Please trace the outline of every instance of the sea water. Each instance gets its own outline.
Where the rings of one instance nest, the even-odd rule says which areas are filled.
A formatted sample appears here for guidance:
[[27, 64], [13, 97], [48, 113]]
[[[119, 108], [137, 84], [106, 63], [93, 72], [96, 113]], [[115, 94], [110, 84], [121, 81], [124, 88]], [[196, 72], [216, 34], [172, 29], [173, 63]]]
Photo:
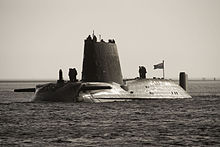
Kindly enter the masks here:
[[220, 146], [220, 81], [189, 81], [189, 93], [194, 97], [191, 99], [158, 99], [139, 101], [123, 102], [101, 103], [35, 103], [30, 101], [34, 93], [14, 93], [12, 89], [19, 88], [29, 88], [42, 83], [38, 82], [0, 82], [0, 145], [3, 146], [173, 146]]

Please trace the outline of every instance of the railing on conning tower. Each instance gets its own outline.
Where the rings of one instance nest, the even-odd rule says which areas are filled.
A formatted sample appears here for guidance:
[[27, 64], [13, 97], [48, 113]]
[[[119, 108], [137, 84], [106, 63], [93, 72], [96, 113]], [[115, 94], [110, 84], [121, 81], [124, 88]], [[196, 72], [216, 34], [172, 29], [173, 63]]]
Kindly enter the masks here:
[[93, 38], [89, 35], [85, 41], [84, 48], [83, 68], [82, 73], [82, 80], [86, 82], [114, 82], [118, 83], [122, 85], [123, 81], [121, 69], [120, 62], [118, 54], [117, 47], [114, 40], [109, 40], [109, 42], [105, 42], [104, 40], [100, 40], [100, 42], [97, 42], [97, 39], [95, 35], [93, 35]]

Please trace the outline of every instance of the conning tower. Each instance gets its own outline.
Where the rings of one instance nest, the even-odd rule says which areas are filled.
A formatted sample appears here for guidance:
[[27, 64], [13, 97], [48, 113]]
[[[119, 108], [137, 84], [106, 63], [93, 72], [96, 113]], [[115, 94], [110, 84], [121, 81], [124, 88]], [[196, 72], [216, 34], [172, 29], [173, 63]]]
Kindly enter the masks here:
[[123, 83], [122, 73], [118, 54], [117, 47], [114, 40], [109, 40], [109, 42], [104, 42], [102, 39], [99, 43], [94, 33], [92, 37], [89, 35], [85, 41], [84, 48], [83, 66], [82, 75], [82, 81], [87, 82], [115, 82], [122, 85]]

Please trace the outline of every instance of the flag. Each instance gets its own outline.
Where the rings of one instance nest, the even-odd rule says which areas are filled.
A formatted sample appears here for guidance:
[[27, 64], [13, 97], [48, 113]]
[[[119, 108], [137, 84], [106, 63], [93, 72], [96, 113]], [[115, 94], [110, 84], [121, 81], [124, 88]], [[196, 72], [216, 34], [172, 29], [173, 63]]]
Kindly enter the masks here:
[[154, 69], [164, 69], [164, 62], [154, 65]]

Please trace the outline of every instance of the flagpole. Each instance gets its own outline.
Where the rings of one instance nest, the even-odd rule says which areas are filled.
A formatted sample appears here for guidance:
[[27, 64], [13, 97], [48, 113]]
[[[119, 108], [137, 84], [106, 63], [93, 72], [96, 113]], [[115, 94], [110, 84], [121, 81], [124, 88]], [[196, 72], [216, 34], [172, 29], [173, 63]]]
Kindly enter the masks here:
[[164, 60], [163, 61], [163, 79], [165, 79], [165, 71]]

